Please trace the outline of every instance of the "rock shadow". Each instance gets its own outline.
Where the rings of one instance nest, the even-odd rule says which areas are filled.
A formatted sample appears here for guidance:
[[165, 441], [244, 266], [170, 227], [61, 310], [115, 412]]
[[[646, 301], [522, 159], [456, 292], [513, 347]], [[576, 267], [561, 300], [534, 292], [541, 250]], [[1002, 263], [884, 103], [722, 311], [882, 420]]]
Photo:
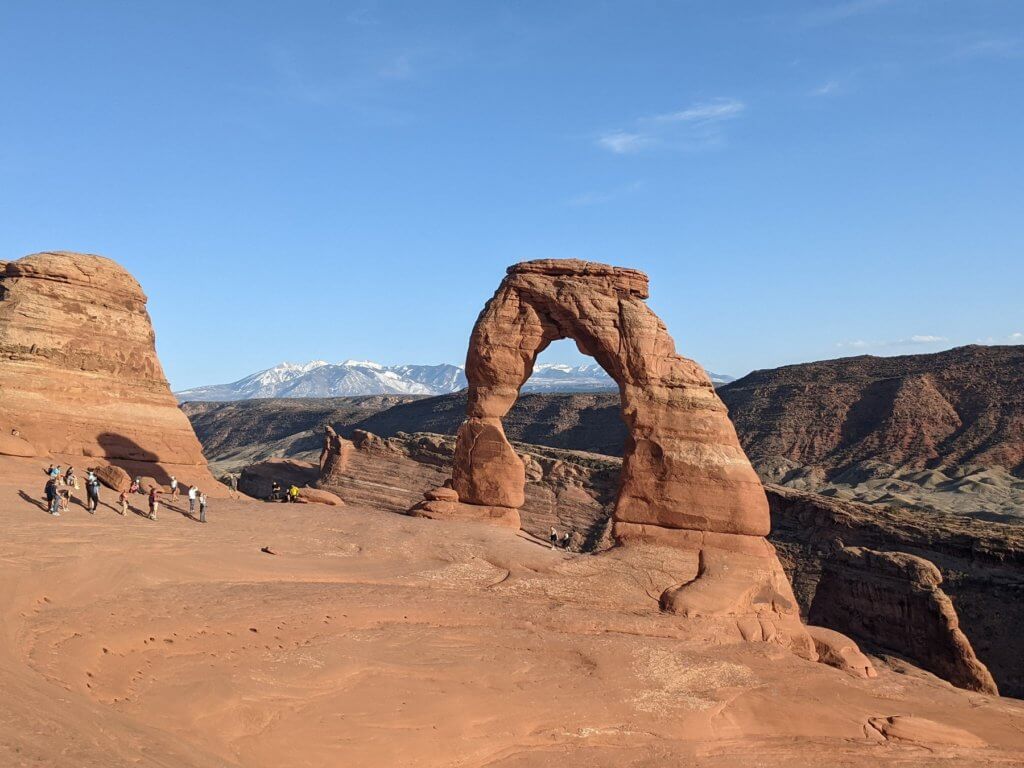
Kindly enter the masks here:
[[168, 485], [170, 481], [170, 474], [159, 464], [159, 457], [152, 451], [141, 446], [131, 438], [125, 435], [112, 432], [104, 432], [97, 437], [97, 441], [103, 450], [103, 458], [111, 464], [125, 470], [131, 477], [140, 476], [152, 477], [159, 485]]

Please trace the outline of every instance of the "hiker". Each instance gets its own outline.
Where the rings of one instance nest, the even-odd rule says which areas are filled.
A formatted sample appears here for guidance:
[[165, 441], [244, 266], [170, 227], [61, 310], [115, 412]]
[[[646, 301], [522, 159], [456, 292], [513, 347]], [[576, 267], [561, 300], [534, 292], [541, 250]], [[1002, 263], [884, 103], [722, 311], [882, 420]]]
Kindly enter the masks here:
[[47, 505], [48, 513], [52, 516], [60, 516], [56, 479], [51, 475], [47, 481], [44, 490], [44, 494], [47, 501]]
[[193, 516], [194, 512], [197, 495], [197, 488], [194, 486], [190, 486], [187, 494], [189, 502], [189, 517]]
[[172, 500], [176, 500], [179, 495], [179, 486], [178, 481], [175, 476], [171, 476], [170, 481], [171, 494], [170, 495]]
[[203, 523], [207, 522], [206, 521], [207, 497], [205, 493], [200, 492], [198, 497], [200, 513], [199, 521]]
[[271, 491], [270, 495], [269, 500], [276, 502], [281, 500], [281, 486], [276, 480], [272, 482]]
[[61, 467], [58, 465], [52, 465], [52, 463], [48, 471], [49, 476], [56, 481], [56, 479], [60, 477], [61, 473]]
[[139, 493], [141, 492], [139, 484], [137, 478], [131, 482], [128, 492], [132, 494]]
[[69, 510], [71, 498], [72, 498], [71, 489], [67, 487], [60, 487], [58, 484], [57, 493], [60, 500], [60, 507], [61, 511], [66, 512]]
[[152, 485], [149, 495], [149, 520], [157, 520], [156, 515], [159, 504], [159, 491], [157, 485]]
[[120, 492], [118, 499], [120, 507], [119, 514], [122, 516], [126, 516], [129, 508], [128, 495], [130, 491], [126, 489]]
[[558, 534], [555, 528], [552, 526], [550, 529], [549, 537], [550, 543], [550, 549], [555, 550], [558, 542]]
[[86, 481], [86, 485], [88, 504], [88, 509], [91, 514], [96, 514], [100, 500], [99, 494], [100, 490], [100, 483], [96, 475], [92, 470], [88, 470]]
[[133, 488], [136, 493], [144, 494], [145, 492], [141, 485], [142, 480], [142, 476], [135, 476], [133, 483]]
[[295, 503], [299, 495], [299, 488], [294, 484], [289, 487], [288, 496], [290, 503]]
[[571, 537], [570, 531], [563, 534], [561, 540], [561, 544], [562, 548], [568, 550], [570, 545]]
[[77, 478], [73, 466], [69, 466], [64, 476], [64, 482], [66, 486], [77, 487]]

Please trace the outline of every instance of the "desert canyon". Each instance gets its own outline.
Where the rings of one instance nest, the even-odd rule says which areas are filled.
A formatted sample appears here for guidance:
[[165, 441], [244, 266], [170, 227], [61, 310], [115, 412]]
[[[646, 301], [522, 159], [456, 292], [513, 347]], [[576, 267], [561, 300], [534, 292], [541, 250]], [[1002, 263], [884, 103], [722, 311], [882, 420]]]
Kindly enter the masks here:
[[[910, 466], [911, 451], [939, 458], [955, 442], [959, 463], [972, 456], [1001, 468], [1008, 495], [1019, 491], [1019, 425], [991, 446], [983, 427], [971, 428], [943, 378], [930, 371], [871, 388], [873, 398], [893, 403], [882, 430], [861, 428], [857, 450], [839, 446], [848, 378], [825, 371], [834, 417], [809, 434], [797, 417], [770, 435], [750, 413], [772, 411], [768, 390], [782, 388], [789, 415], [801, 405], [788, 378], [736, 382], [720, 396], [701, 366], [677, 353], [668, 329], [647, 306], [648, 278], [636, 270], [574, 260], [532, 261], [511, 266], [471, 332], [466, 369], [468, 392], [425, 401], [388, 396], [316, 405], [186, 404], [208, 456], [164, 379], [141, 286], [114, 262], [92, 255], [51, 252], [0, 263], [0, 576], [3, 599], [0, 677], [0, 765], [23, 766], [608, 766], [915, 766], [1024, 764], [1024, 706], [1018, 637], [1024, 539], [1006, 515], [994, 520], [914, 503], [921, 484], [961, 480], [953, 466]], [[62, 519], [47, 516], [40, 492], [52, 462], [105, 469], [111, 486], [137, 474], [165, 487], [172, 475], [215, 496], [208, 525], [198, 525], [179, 500], [157, 521], [115, 514], [109, 488], [95, 517], [76, 504]], [[564, 337], [595, 358], [620, 387], [618, 397], [588, 394], [571, 402], [518, 395], [544, 348]], [[564, 434], [587, 444], [543, 445], [545, 418], [533, 404], [574, 414]], [[425, 409], [452, 429], [368, 429]], [[297, 505], [262, 502], [274, 481], [301, 488]], [[878, 461], [900, 466], [900, 490], [883, 490]], [[606, 429], [587, 420], [603, 408], [621, 421]], [[551, 527], [572, 533], [568, 547], [548, 546]], [[842, 473], [856, 462], [862, 474], [844, 485]], [[872, 452], [895, 441], [905, 451]]]

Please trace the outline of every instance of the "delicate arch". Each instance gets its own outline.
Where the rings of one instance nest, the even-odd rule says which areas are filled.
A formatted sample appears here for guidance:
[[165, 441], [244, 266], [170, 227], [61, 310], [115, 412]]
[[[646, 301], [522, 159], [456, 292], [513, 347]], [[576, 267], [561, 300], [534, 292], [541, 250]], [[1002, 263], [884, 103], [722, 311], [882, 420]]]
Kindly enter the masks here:
[[531, 375], [537, 357], [552, 341], [571, 337], [583, 353], [593, 356], [619, 386], [627, 434], [615, 523], [764, 537], [769, 529], [769, 512], [761, 484], [740, 446], [726, 410], [703, 368], [676, 353], [673, 341], [660, 319], [647, 307], [648, 281], [643, 272], [576, 260], [541, 260], [514, 265], [480, 315], [471, 336], [466, 368], [469, 385], [467, 417], [458, 434], [452, 485], [462, 503], [495, 508], [518, 508], [524, 503], [524, 466], [506, 439], [501, 421], [518, 397], [519, 389]]

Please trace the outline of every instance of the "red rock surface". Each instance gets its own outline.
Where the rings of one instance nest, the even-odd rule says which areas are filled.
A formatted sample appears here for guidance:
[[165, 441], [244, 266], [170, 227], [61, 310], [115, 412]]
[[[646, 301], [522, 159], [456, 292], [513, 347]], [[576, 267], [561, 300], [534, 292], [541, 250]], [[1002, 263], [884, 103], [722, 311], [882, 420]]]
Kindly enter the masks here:
[[5, 263], [0, 274], [0, 431], [8, 434], [15, 428], [37, 456], [70, 459], [78, 457], [121, 463], [133, 474], [153, 475], [162, 483], [173, 473], [185, 482], [196, 482], [216, 494], [221, 488], [210, 475], [198, 440], [170, 391], [155, 350], [155, 337], [146, 306], [146, 297], [137, 281], [117, 263], [99, 256], [48, 251]]
[[951, 601], [941, 588], [942, 576], [934, 564], [922, 558], [902, 552], [882, 552], [856, 547], [843, 547], [826, 561], [822, 576], [808, 614], [811, 621], [854, 634], [878, 646], [886, 647], [914, 658], [923, 666], [960, 687], [991, 694], [998, 694], [996, 683], [986, 667], [977, 657], [967, 637], [959, 628], [959, 619]]

